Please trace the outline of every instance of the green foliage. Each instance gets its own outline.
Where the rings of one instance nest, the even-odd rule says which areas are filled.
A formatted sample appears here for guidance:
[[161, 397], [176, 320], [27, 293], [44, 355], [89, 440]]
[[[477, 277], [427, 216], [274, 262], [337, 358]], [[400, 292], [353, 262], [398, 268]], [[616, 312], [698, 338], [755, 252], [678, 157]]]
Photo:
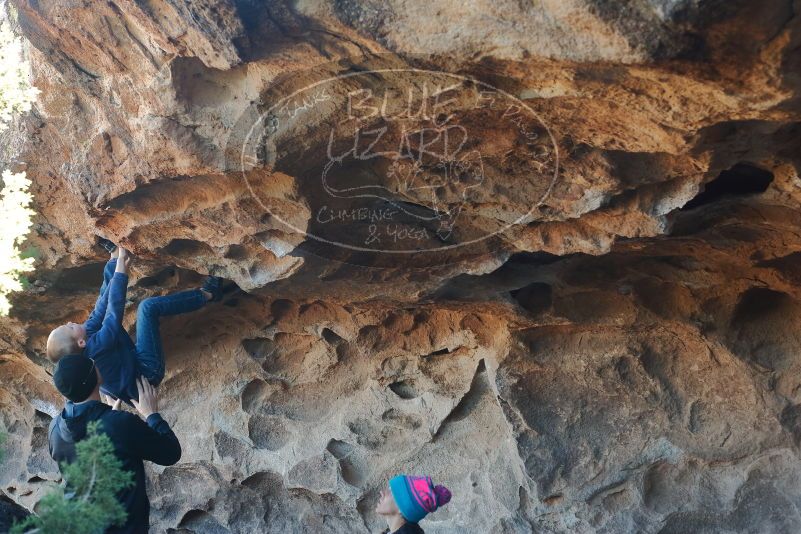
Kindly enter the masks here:
[[[24, 172], [16, 173], [6, 170], [2, 174], [2, 190], [0, 190], [0, 316], [8, 314], [11, 306], [8, 297], [10, 293], [23, 290], [22, 273], [32, 270], [34, 260], [21, 255], [20, 247], [26, 238], [32, 224], [33, 211], [30, 207], [32, 197], [29, 191], [30, 181], [26, 177]], [[14, 115], [30, 111], [39, 91], [29, 83], [29, 64], [24, 60], [22, 40], [15, 36], [6, 22], [1, 22], [0, 27], [0, 132], [6, 130], [13, 119]]]
[[124, 509], [115, 497], [118, 492], [133, 485], [133, 473], [124, 471], [120, 461], [114, 454], [113, 444], [105, 434], [98, 433], [97, 422], [88, 425], [88, 437], [76, 444], [76, 460], [71, 464], [62, 464], [61, 469], [66, 487], [60, 487], [42, 498], [38, 505], [38, 515], [32, 515], [12, 528], [11, 534], [33, 533], [42, 534], [87, 534], [102, 533], [109, 525], [123, 525], [127, 517]]

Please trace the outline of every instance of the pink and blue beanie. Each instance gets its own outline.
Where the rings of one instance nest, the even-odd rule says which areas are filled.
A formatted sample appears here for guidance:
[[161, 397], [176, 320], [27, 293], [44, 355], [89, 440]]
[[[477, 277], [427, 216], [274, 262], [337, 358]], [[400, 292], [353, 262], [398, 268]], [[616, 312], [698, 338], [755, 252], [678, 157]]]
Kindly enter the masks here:
[[447, 488], [441, 485], [434, 486], [431, 477], [425, 476], [414, 476], [398, 475], [389, 481], [390, 488], [401, 515], [409, 522], [417, 523], [429, 513], [433, 512], [450, 501], [451, 493]]

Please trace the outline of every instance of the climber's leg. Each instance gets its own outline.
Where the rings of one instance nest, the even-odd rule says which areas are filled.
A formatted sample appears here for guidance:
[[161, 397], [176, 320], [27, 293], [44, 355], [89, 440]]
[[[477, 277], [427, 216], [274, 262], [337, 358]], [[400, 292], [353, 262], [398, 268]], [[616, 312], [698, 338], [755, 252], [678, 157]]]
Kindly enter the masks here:
[[162, 381], [165, 371], [165, 363], [160, 336], [160, 317], [190, 312], [199, 309], [207, 302], [207, 298], [200, 289], [196, 289], [164, 296], [147, 298], [140, 303], [137, 311], [136, 334], [136, 350], [141, 374], [150, 381], [152, 385], [156, 386]]

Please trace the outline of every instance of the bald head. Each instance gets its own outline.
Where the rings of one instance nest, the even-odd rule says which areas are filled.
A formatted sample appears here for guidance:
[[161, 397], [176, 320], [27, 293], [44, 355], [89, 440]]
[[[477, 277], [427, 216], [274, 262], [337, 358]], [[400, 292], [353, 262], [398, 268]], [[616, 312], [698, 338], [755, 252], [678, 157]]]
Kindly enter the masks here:
[[85, 328], [81, 325], [74, 323], [68, 323], [54, 329], [48, 337], [46, 349], [47, 356], [51, 361], [56, 362], [64, 356], [71, 354], [80, 354], [85, 346]]

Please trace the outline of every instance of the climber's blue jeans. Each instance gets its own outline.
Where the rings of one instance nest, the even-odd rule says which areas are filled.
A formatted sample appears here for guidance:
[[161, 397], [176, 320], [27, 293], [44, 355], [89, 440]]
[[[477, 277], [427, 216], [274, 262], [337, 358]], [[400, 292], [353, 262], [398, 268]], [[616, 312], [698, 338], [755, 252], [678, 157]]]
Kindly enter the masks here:
[[[136, 352], [141, 375], [148, 379], [150, 383], [156, 386], [162, 381], [165, 373], [165, 362], [160, 335], [160, 317], [179, 314], [194, 311], [204, 306], [206, 299], [202, 292], [198, 288], [169, 295], [144, 299], [139, 305], [137, 313], [136, 332]], [[108, 261], [104, 269], [104, 278], [100, 290], [100, 300], [104, 299], [107, 286], [113, 275], [116, 268], [116, 258]]]
[[145, 298], [139, 305], [137, 313], [136, 330], [136, 351], [141, 375], [148, 379], [152, 385], [157, 386], [163, 380], [165, 372], [165, 362], [160, 335], [160, 317], [174, 315], [194, 311], [204, 306], [206, 299], [200, 289], [195, 289], [164, 296]]

